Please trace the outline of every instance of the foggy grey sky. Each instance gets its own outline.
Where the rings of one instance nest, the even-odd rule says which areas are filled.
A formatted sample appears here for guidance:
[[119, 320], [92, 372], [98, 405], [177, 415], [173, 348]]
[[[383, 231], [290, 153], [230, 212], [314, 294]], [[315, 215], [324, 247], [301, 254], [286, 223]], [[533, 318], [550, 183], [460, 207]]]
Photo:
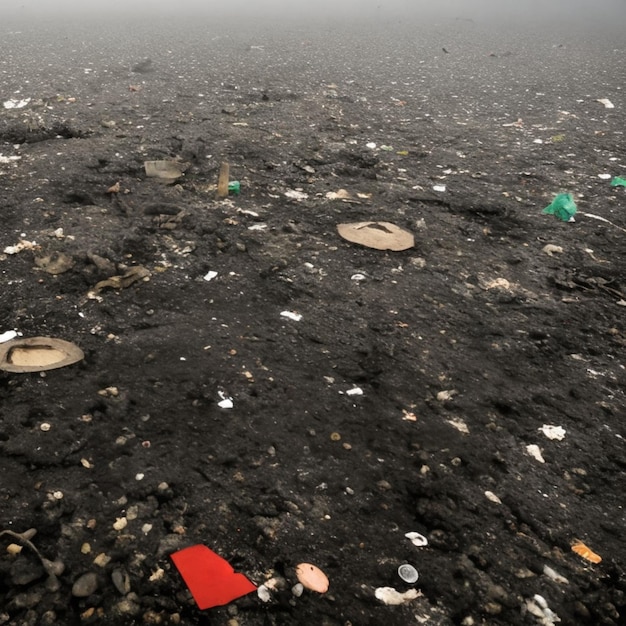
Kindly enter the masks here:
[[292, 17], [315, 15], [326, 18], [334, 16], [364, 18], [372, 16], [394, 17], [398, 16], [418, 18], [422, 16], [463, 17], [478, 19], [502, 18], [506, 17], [536, 19], [562, 16], [567, 20], [577, 17], [622, 20], [626, 15], [626, 0], [221, 0], [111, 0], [18, 0], [14, 2], [3, 0], [0, 15], [21, 15], [31, 17], [44, 14], [69, 17], [101, 13], [122, 15], [132, 13], [189, 15], [194, 13], [215, 14], [225, 12], [241, 16], [260, 15]]

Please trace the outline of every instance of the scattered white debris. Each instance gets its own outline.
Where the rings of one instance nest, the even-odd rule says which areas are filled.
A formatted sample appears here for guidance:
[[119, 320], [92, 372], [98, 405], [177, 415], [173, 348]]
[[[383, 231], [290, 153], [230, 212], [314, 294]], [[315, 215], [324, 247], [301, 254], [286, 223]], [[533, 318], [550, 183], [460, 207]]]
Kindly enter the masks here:
[[615, 108], [614, 104], [607, 98], [603, 98], [601, 99], [597, 99], [597, 103], [598, 102], [604, 105], [606, 109], [611, 109]]
[[209, 271], [203, 278], [205, 281], [209, 282], [215, 278], [217, 277], [218, 273], [219, 272], [213, 271]]
[[605, 173], [603, 174], [598, 174], [598, 178], [602, 179], [603, 180], [607, 180], [612, 178], [612, 175], [610, 174]]
[[438, 392], [436, 397], [439, 402], [445, 402], [451, 400], [454, 396], [458, 394], [458, 390], [444, 390], [439, 392]]
[[556, 582], [564, 584], [569, 584], [568, 579], [564, 577], [547, 565], [544, 564], [543, 573], [551, 579]]
[[26, 106], [31, 102], [31, 98], [20, 99], [22, 100], [12, 99], [8, 100], [3, 103], [5, 109], [17, 109], [22, 108]]
[[21, 160], [22, 156], [5, 156], [0, 153], [0, 164], [8, 164]]
[[299, 190], [289, 190], [283, 194], [288, 198], [293, 199], [299, 201], [307, 199], [309, 197], [308, 194]]
[[487, 498], [489, 500], [497, 504], [502, 504], [501, 500], [497, 495], [490, 491], [485, 491], [484, 494]]
[[428, 541], [426, 537], [420, 533], [414, 532], [409, 532], [404, 535], [417, 547], [423, 547], [428, 545]]
[[221, 400], [217, 403], [219, 407], [225, 409], [232, 409], [234, 406], [233, 399], [224, 392], [219, 390], [218, 394]]
[[551, 610], [550, 610], [546, 601], [543, 597], [538, 594], [535, 594], [532, 599], [527, 599], [525, 602], [525, 607], [527, 611], [539, 619], [540, 626], [553, 626], [561, 621], [559, 617]]
[[248, 227], [248, 230], [255, 231], [262, 231], [267, 229], [268, 225], [265, 223], [258, 223], [260, 224], [255, 224]]
[[538, 144], [542, 144], [544, 143], [542, 139], [538, 138], [533, 140], [533, 143]]
[[464, 434], [469, 434], [470, 432], [468, 427], [466, 423], [460, 418], [453, 418], [445, 421], [452, 426], [460, 432]]
[[12, 255], [20, 252], [24, 250], [31, 250], [37, 248], [37, 243], [33, 241], [21, 240], [14, 246], [8, 246], [2, 251], [6, 254]]
[[566, 432], [564, 428], [560, 426], [548, 425], [544, 424], [539, 430], [550, 440], [556, 440], [560, 441], [564, 439]]
[[283, 317], [291, 320], [297, 322], [301, 321], [302, 317], [302, 315], [296, 312], [292, 311], [282, 311], [280, 315]]
[[412, 601], [421, 596], [421, 592], [416, 589], [410, 589], [403, 593], [398, 592], [397, 590], [391, 587], [380, 587], [375, 590], [375, 596], [378, 600], [387, 605], [401, 605]]
[[360, 396], [364, 395], [364, 393], [362, 389], [358, 387], [354, 387], [354, 388], [348, 390], [344, 393], [348, 396]]
[[446, 185], [434, 185], [433, 188], [434, 191], [439, 192], [445, 192], [446, 190]]
[[545, 459], [543, 458], [542, 453], [538, 445], [531, 444], [526, 447], [527, 453], [541, 463], [545, 463]]

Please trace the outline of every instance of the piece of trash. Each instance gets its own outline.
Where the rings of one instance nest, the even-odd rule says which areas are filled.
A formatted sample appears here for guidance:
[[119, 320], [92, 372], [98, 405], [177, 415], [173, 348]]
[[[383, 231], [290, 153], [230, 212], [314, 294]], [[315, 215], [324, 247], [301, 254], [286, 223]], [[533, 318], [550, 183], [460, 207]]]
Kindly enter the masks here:
[[458, 394], [457, 390], [451, 389], [453, 390], [444, 390], [437, 393], [436, 397], [437, 401], [442, 402], [446, 402], [451, 400], [454, 396]]
[[29, 104], [32, 98], [26, 98], [19, 100], [15, 99], [11, 99], [4, 102], [3, 105], [5, 109], [16, 109], [23, 108]]
[[217, 189], [217, 195], [222, 198], [227, 197], [229, 190], [229, 163], [223, 161], [220, 166]]
[[578, 211], [572, 195], [565, 193], [561, 193], [556, 196], [550, 205], [544, 208], [542, 212], [544, 214], [552, 214], [563, 222], [573, 222], [575, 213]]
[[304, 587], [301, 583], [297, 583], [291, 588], [292, 594], [296, 597], [301, 597], [303, 593], [304, 589]]
[[366, 145], [366, 147], [373, 150], [376, 149], [377, 145], [375, 142], [368, 142]]
[[544, 424], [539, 430], [550, 440], [556, 440], [560, 441], [564, 439], [566, 433], [565, 429], [560, 426], [548, 425]]
[[598, 102], [604, 105], [606, 109], [611, 109], [615, 108], [614, 104], [607, 98], [603, 98], [601, 99], [597, 99], [597, 103]]
[[540, 619], [539, 623], [543, 626], [556, 626], [557, 623], [561, 622], [560, 618], [549, 608], [546, 600], [541, 595], [537, 594], [531, 599], [527, 599], [525, 602], [525, 609], [531, 614]]
[[564, 577], [547, 565], [544, 565], [543, 572], [548, 577], [556, 582], [564, 584], [569, 584], [568, 579]]
[[355, 243], [379, 250], [383, 250], [400, 251], [408, 249], [414, 246], [414, 238], [413, 234], [389, 222], [357, 222], [353, 223], [337, 224], [337, 230], [340, 236], [346, 240]]
[[214, 271], [209, 271], [203, 278], [204, 280], [208, 282], [212, 280], [218, 276], [218, 272]]
[[624, 232], [626, 232], [626, 228], [624, 228], [615, 224], [609, 220], [603, 217], [594, 214], [586, 213], [582, 213], [583, 216], [598, 220], [607, 223]]
[[484, 494], [487, 499], [494, 503], [498, 504], [502, 504], [501, 500], [497, 495], [490, 491], [485, 491]]
[[257, 594], [260, 600], [265, 603], [269, 602], [271, 600], [271, 596], [270, 591], [265, 585], [260, 585], [257, 589]]
[[530, 444], [526, 448], [527, 453], [541, 463], [545, 463], [545, 460], [542, 455], [540, 448], [534, 444]]
[[170, 557], [183, 578], [199, 608], [202, 610], [217, 606], [225, 605], [238, 598], [255, 591], [257, 587], [242, 574], [236, 573], [230, 563], [205, 546], [199, 544], [184, 549], [171, 554]]
[[351, 195], [346, 189], [340, 189], [335, 192], [333, 191], [327, 192], [325, 197], [332, 200], [337, 199], [350, 199]]
[[13, 339], [0, 345], [0, 370], [17, 373], [40, 372], [60, 368], [76, 363], [84, 358], [84, 353], [79, 347], [72, 343], [64, 340], [46, 337], [32, 337], [34, 338]]
[[358, 387], [354, 387], [354, 388], [348, 390], [344, 393], [348, 396], [360, 396], [364, 395], [364, 393], [362, 389]]
[[165, 182], [172, 183], [183, 175], [184, 171], [188, 168], [186, 164], [178, 161], [170, 160], [156, 160], [154, 161], [144, 161], [144, 167], [146, 176], [160, 179]]
[[0, 343], [4, 343], [18, 337], [18, 333], [14, 330], [10, 330], [0, 334]]
[[419, 576], [418, 572], [415, 567], [407, 563], [398, 566], [398, 574], [401, 579], [405, 582], [410, 584], [414, 584], [418, 580]]
[[297, 322], [301, 321], [302, 317], [302, 315], [296, 312], [292, 311], [281, 311], [280, 316], [291, 320]]
[[391, 152], [394, 150], [392, 146], [388, 145], [382, 145], [381, 144], [380, 149], [387, 152]]
[[607, 180], [611, 178], [611, 174], [603, 173], [605, 174], [598, 174], [598, 178], [602, 179], [603, 180]]
[[387, 605], [396, 606], [408, 603], [416, 599], [422, 595], [421, 592], [416, 589], [410, 589], [403, 593], [398, 592], [397, 590], [391, 587], [382, 587], [375, 589], [375, 597], [380, 601]]
[[40, 269], [52, 275], [58, 275], [69, 271], [74, 265], [74, 260], [69, 256], [61, 252], [55, 252], [51, 254], [41, 257], [35, 257], [34, 261], [36, 266]]
[[219, 390], [218, 394], [221, 400], [218, 402], [218, 406], [223, 409], [233, 409], [234, 405], [233, 399], [224, 392]]
[[553, 244], [547, 244], [547, 245], [543, 247], [542, 251], [550, 256], [554, 256], [556, 254], [561, 254], [563, 253], [563, 249], [561, 246], [557, 246]]
[[360, 282], [366, 280], [367, 277], [364, 274], [358, 273], [351, 276], [351, 280], [356, 282]]
[[322, 570], [315, 566], [309, 563], [301, 563], [296, 566], [296, 575], [299, 582], [307, 589], [321, 593], [327, 593], [329, 586], [329, 580]]
[[127, 288], [136, 282], [148, 280], [151, 274], [144, 266], [132, 266], [122, 275], [113, 276], [105, 280], [98, 282], [92, 290], [88, 294], [88, 298], [96, 298], [102, 289], [109, 287], [115, 289], [123, 289]]
[[445, 192], [446, 190], [446, 186], [444, 185], [434, 185], [433, 188], [434, 191], [441, 192]]
[[8, 164], [21, 160], [22, 156], [10, 156], [6, 157], [0, 153], [0, 163], [3, 164]]
[[230, 181], [228, 184], [228, 192], [233, 194], [235, 195], [239, 195], [241, 190], [241, 185], [240, 181]]
[[295, 200], [299, 201], [304, 200], [308, 198], [308, 194], [304, 192], [297, 190], [289, 190], [284, 193], [285, 197]]
[[106, 193], [109, 194], [116, 194], [120, 192], [121, 188], [120, 182], [118, 181], [107, 189]]
[[426, 537], [420, 533], [414, 532], [409, 532], [404, 535], [417, 547], [423, 547], [428, 545], [428, 541]]
[[20, 240], [16, 245], [12, 246], [8, 246], [4, 248], [3, 252], [4, 254], [13, 255], [18, 253], [24, 250], [32, 250], [38, 248], [38, 244], [34, 241]]
[[470, 434], [469, 428], [465, 422], [459, 417], [449, 419], [445, 421], [460, 432], [464, 434]]
[[602, 557], [594, 552], [587, 546], [581, 542], [575, 542], [571, 547], [572, 551], [591, 563], [598, 564], [602, 561]]
[[610, 183], [612, 187], [621, 186], [626, 187], [626, 179], [618, 176], [617, 176], [612, 179], [611, 183]]

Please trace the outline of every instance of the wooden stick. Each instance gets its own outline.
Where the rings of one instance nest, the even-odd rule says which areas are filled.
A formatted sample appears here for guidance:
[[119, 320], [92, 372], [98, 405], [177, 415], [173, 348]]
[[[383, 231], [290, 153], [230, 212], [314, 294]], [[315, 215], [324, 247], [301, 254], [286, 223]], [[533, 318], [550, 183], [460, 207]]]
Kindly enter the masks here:
[[222, 198], [228, 196], [229, 172], [229, 165], [227, 162], [223, 162], [220, 167], [220, 171], [219, 175], [217, 192], [218, 196]]

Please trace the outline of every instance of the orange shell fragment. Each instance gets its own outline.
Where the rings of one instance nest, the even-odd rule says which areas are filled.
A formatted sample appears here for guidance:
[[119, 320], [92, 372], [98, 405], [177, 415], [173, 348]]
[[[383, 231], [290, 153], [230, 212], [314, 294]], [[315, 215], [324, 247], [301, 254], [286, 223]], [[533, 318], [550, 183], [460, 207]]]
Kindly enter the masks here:
[[602, 561], [602, 557], [594, 552], [582, 542], [578, 542], [573, 544], [571, 548], [578, 555], [592, 563], [597, 564]]
[[307, 589], [321, 593], [328, 591], [329, 585], [329, 581], [326, 575], [317, 567], [309, 563], [300, 563], [296, 568], [296, 575], [299, 582]]

